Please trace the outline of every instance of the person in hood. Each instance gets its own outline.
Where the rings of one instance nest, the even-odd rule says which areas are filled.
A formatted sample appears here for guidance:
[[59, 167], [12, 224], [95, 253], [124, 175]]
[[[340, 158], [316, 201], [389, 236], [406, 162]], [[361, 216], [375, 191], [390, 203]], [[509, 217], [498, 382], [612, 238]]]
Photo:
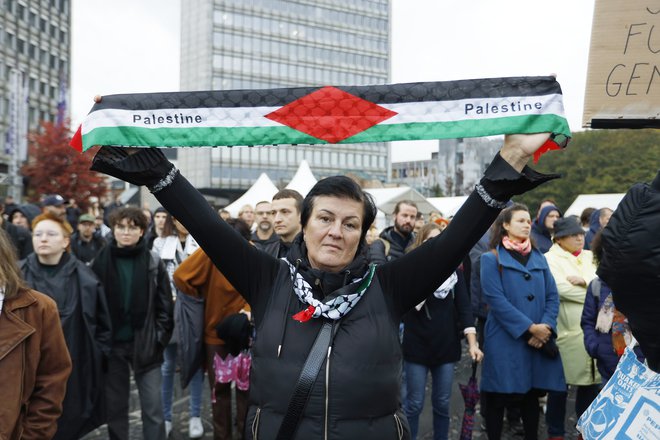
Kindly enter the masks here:
[[604, 228], [607, 224], [613, 213], [612, 209], [606, 207], [597, 210], [592, 213], [590, 217], [589, 229], [586, 233], [585, 238], [585, 244], [584, 249], [591, 250], [591, 244], [596, 234]]
[[555, 221], [562, 217], [561, 211], [554, 205], [548, 205], [540, 209], [539, 214], [537, 218], [532, 225], [531, 236], [538, 250], [545, 254], [552, 246], [552, 235]]
[[213, 262], [251, 306], [256, 332], [252, 350], [249, 404], [245, 432], [247, 439], [286, 438], [312, 440], [367, 439], [410, 439], [410, 429], [401, 408], [399, 391], [402, 372], [402, 354], [397, 327], [403, 315], [432, 294], [456, 269], [466, 254], [492, 223], [508, 199], [557, 176], [542, 175], [525, 166], [527, 161], [548, 138], [546, 134], [509, 135], [473, 192], [443, 234], [393, 261], [377, 266], [369, 263], [366, 254], [365, 236], [377, 213], [374, 202], [353, 179], [343, 176], [329, 177], [319, 181], [304, 198], [301, 216], [302, 231], [293, 242], [286, 258], [277, 259], [251, 246], [217, 215], [198, 191], [180, 174], [159, 149], [149, 148], [132, 150], [116, 147], [102, 147], [95, 156], [92, 168], [138, 185], [147, 185], [162, 205], [188, 229]]
[[40, 208], [32, 204], [24, 204], [22, 205], [15, 205], [13, 209], [7, 210], [8, 217], [8, 221], [17, 226], [22, 227], [29, 231], [33, 230], [31, 224], [34, 218], [41, 213]]
[[67, 391], [63, 403], [63, 410], [54, 439], [70, 440], [80, 438], [105, 422], [106, 413], [104, 388], [105, 370], [110, 352], [111, 334], [110, 315], [101, 284], [89, 267], [68, 252], [72, 230], [68, 222], [59, 216], [47, 212], [35, 217], [32, 224], [34, 253], [21, 262], [20, 266], [26, 282], [30, 287], [47, 295], [56, 302], [66, 342], [74, 366], [67, 382]]
[[33, 251], [30, 231], [27, 229], [19, 227], [15, 225], [5, 218], [4, 204], [0, 204], [0, 229], [6, 232], [10, 239], [19, 259], [24, 259]]

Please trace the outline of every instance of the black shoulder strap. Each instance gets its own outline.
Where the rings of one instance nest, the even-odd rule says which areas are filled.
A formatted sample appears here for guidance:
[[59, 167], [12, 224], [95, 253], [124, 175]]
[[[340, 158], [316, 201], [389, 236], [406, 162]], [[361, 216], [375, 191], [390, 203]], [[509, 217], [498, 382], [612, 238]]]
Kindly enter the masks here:
[[293, 438], [298, 427], [301, 417], [310, 395], [312, 387], [315, 382], [321, 367], [328, 354], [333, 332], [333, 324], [326, 320], [320, 330], [306, 360], [299, 377], [287, 409], [287, 412], [280, 426], [276, 439], [279, 440], [288, 440]]

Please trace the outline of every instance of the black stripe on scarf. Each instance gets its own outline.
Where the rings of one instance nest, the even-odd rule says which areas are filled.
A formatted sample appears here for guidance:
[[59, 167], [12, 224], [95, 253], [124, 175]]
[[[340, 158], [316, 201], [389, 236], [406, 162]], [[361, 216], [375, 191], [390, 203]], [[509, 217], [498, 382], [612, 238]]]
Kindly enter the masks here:
[[[371, 102], [382, 104], [502, 97], [513, 96], [517, 97], [561, 94], [561, 88], [554, 77], [516, 77], [479, 79], [382, 85], [335, 87], [341, 90]], [[250, 107], [259, 106], [276, 107], [283, 106], [315, 91], [321, 87], [301, 87], [294, 88], [217, 91], [205, 91], [106, 95], [101, 102], [94, 105], [91, 111], [116, 108], [130, 110], [150, 110], [166, 108], [179, 109], [206, 107]]]

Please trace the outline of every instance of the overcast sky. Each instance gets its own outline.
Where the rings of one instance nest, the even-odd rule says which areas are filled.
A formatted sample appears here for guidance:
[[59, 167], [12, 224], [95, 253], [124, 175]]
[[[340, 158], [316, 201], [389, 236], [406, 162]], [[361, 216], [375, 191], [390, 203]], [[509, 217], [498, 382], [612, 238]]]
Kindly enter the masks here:
[[[573, 131], [581, 130], [581, 122], [594, 0], [555, 0], [551, 2], [530, 0], [392, 0], [392, 82], [438, 81], [475, 78], [556, 74], [563, 90], [566, 116]], [[176, 91], [179, 87], [179, 18], [180, 0], [72, 0], [72, 91], [71, 114], [74, 126], [80, 123], [93, 104], [93, 95], [100, 94]], [[392, 152], [393, 161], [430, 158], [430, 152], [438, 149], [435, 142], [395, 143]]]

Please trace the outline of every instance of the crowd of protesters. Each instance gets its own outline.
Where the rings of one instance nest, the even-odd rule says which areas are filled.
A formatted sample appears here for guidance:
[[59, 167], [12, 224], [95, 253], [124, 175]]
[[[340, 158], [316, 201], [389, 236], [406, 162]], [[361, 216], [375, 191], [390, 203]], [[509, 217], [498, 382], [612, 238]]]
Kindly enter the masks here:
[[[18, 205], [8, 196], [0, 207], [0, 298], [4, 300], [1, 314], [11, 313], [21, 301], [40, 312], [27, 311], [26, 319], [43, 333], [39, 340], [27, 343], [28, 354], [41, 350], [37, 377], [28, 378], [35, 387], [33, 399], [46, 410], [24, 414], [26, 431], [47, 425], [43, 438], [76, 439], [106, 423], [110, 439], [127, 439], [131, 371], [138, 390], [144, 439], [166, 439], [173, 429], [172, 399], [176, 368], [183, 362], [190, 367], [186, 383], [190, 393], [188, 437], [203, 438], [202, 409], [203, 380], [206, 373], [211, 396], [214, 439], [258, 437], [252, 426], [245, 426], [248, 409], [250, 347], [255, 335], [251, 306], [209, 258], [182, 224], [161, 206], [153, 211], [123, 205], [117, 200], [103, 208], [94, 196], [88, 201], [89, 209], [81, 210], [75, 202], [55, 194], [44, 197], [40, 205]], [[564, 216], [553, 200], [544, 200], [533, 217], [525, 205], [509, 204], [454, 272], [435, 291], [404, 314], [399, 324], [402, 353], [401, 406], [410, 427], [410, 438], [417, 439], [427, 380], [431, 373], [434, 439], [449, 439], [449, 408], [455, 365], [460, 359], [464, 343], [473, 362], [481, 362], [481, 412], [489, 440], [501, 438], [505, 412], [510, 426], [527, 439], [536, 439], [541, 408], [545, 409], [549, 439], [563, 439], [568, 385], [577, 388], [575, 412], [578, 418], [611, 375], [631, 335], [625, 318], [613, 303], [611, 288], [595, 275], [601, 253], [600, 234], [613, 212], [609, 207], [585, 209], [581, 218]], [[216, 212], [255, 248], [279, 260], [298, 250], [304, 198], [294, 190], [281, 190], [271, 199], [242, 207], [236, 219], [222, 208]], [[441, 234], [452, 220], [432, 211], [427, 222], [412, 200], [399, 201], [392, 214], [393, 225], [379, 231], [374, 223], [363, 232], [366, 245], [362, 252], [369, 263], [386, 266]], [[197, 339], [189, 337], [182, 295], [201, 299], [202, 310], [194, 322], [200, 329]], [[198, 345], [195, 359], [181, 359], [191, 345]], [[18, 428], [0, 433], [15, 439]], [[12, 360], [1, 358], [2, 371]], [[252, 425], [258, 421], [259, 413], [251, 415]]]

